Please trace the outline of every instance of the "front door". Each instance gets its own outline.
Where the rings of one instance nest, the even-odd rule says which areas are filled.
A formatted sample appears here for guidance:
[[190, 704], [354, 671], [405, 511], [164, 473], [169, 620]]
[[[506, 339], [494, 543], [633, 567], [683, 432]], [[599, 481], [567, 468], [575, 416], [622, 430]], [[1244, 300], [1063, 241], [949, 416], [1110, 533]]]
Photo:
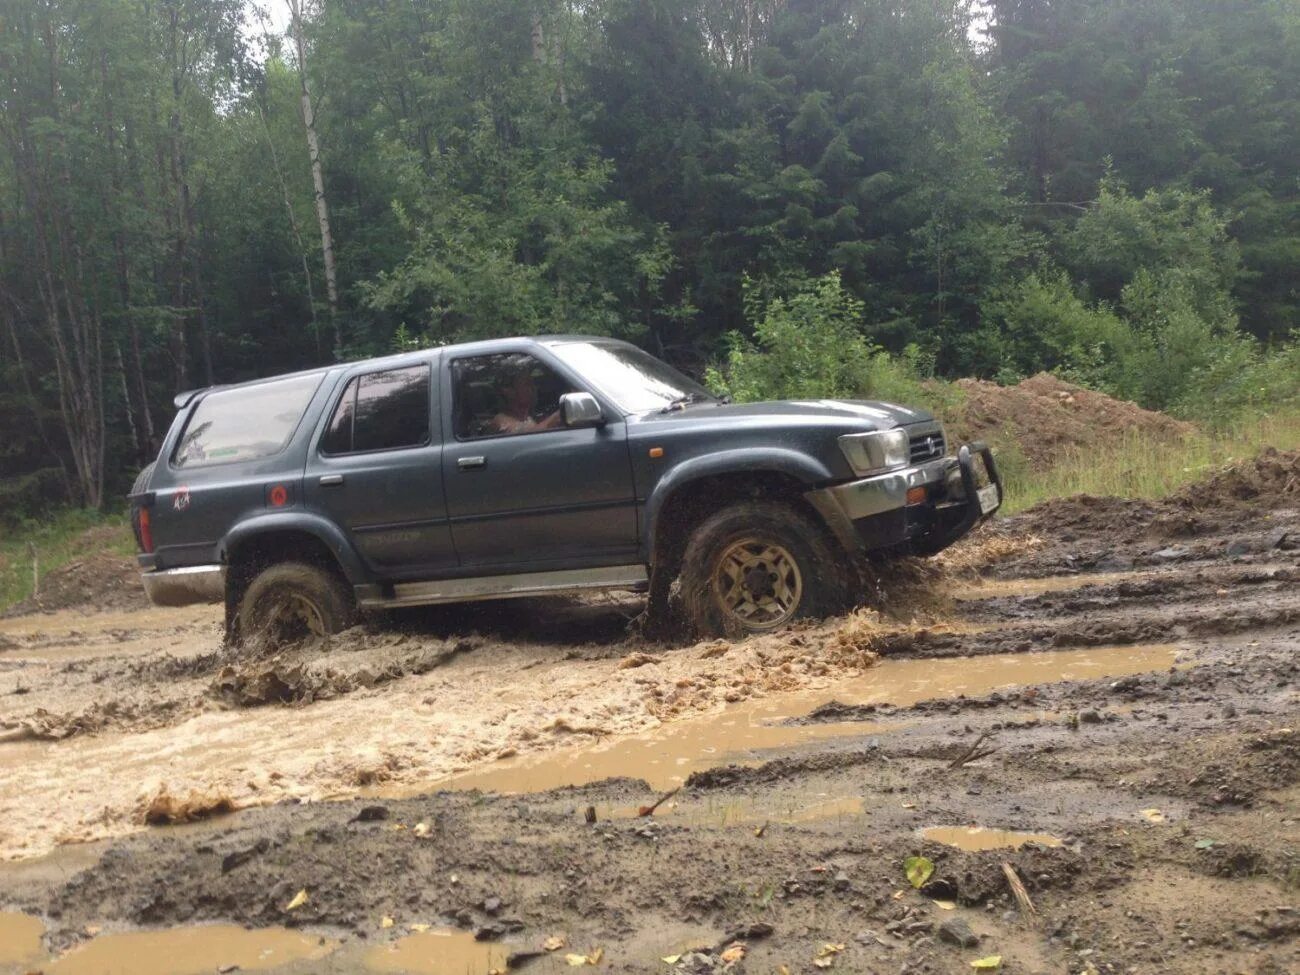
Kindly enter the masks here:
[[379, 579], [397, 581], [424, 578], [457, 567], [442, 486], [442, 449], [435, 360], [379, 370], [358, 371], [344, 380], [307, 462], [304, 491], [309, 506], [324, 512], [347, 532], [358, 554]]
[[462, 565], [493, 573], [620, 565], [637, 561], [637, 525], [631, 466], [623, 417], [608, 415], [603, 427], [572, 429], [563, 426], [558, 398], [581, 387], [539, 356], [521, 351], [454, 358], [446, 366], [449, 383], [450, 429], [443, 455], [444, 479], [453, 540]]

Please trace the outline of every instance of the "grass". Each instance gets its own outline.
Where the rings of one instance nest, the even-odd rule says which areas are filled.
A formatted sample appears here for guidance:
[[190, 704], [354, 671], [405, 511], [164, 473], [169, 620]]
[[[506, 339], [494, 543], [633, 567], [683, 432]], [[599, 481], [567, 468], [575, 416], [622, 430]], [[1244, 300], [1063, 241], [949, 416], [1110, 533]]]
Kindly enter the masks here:
[[124, 513], [107, 513], [77, 509], [69, 509], [60, 512], [44, 522], [23, 524], [12, 530], [6, 529], [0, 537], [0, 612], [32, 596], [33, 590], [33, 549], [36, 554], [39, 577], [87, 554], [85, 534], [92, 529], [107, 528], [107, 545], [98, 532], [94, 541], [95, 551], [105, 551], [130, 556], [134, 551], [134, 542]]
[[1086, 451], [1074, 450], [1064, 451], [1059, 462], [1047, 471], [1035, 472], [1015, 463], [1005, 471], [1007, 501], [1002, 511], [1011, 514], [1052, 498], [1084, 494], [1150, 499], [1161, 498], [1227, 464], [1250, 458], [1269, 445], [1281, 450], [1300, 449], [1300, 414], [1293, 413], [1243, 421], [1222, 432], [1197, 434], [1181, 439], [1168, 439], [1133, 431], [1106, 449]]

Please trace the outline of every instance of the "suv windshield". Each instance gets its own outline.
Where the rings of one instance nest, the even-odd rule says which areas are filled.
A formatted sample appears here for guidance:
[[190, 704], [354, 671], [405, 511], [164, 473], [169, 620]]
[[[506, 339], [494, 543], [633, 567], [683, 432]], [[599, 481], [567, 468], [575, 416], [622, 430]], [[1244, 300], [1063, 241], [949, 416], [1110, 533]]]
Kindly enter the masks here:
[[553, 345], [551, 351], [626, 412], [636, 414], [665, 408], [672, 404], [683, 404], [697, 402], [717, 402], [717, 398], [704, 387], [648, 353], [630, 345], [576, 342]]

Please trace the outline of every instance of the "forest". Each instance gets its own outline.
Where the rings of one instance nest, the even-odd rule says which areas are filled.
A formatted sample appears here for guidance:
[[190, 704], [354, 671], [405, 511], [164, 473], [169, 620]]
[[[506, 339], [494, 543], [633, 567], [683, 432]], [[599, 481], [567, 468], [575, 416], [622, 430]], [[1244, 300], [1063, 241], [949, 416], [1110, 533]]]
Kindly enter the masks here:
[[1300, 3], [1292, 0], [277, 0], [0, 0], [0, 518], [11, 521], [61, 506], [112, 507], [157, 449], [178, 391], [425, 345], [520, 333], [572, 332], [623, 336], [736, 396], [885, 394], [902, 383], [973, 375], [1010, 383], [1040, 370], [1208, 425], [1300, 403], [1300, 166]]

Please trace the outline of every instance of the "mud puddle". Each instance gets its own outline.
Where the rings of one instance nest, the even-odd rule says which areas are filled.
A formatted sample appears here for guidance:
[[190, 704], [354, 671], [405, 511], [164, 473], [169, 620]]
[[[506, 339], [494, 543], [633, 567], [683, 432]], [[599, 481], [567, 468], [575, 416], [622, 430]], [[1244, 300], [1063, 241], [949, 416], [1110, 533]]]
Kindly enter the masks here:
[[477, 941], [472, 933], [462, 931], [440, 930], [415, 933], [401, 938], [389, 945], [375, 947], [364, 954], [362, 962], [366, 971], [385, 973], [405, 973], [409, 975], [488, 975], [492, 971], [504, 972], [507, 966], [508, 948], [504, 944]]
[[36, 918], [24, 914], [8, 912], [0, 912], [0, 966], [14, 966], [38, 960], [42, 954], [41, 938], [44, 930], [42, 923]]
[[283, 928], [247, 929], [232, 925], [207, 925], [152, 931], [136, 931], [98, 935], [52, 960], [44, 953], [41, 940], [44, 929], [41, 920], [24, 914], [0, 913], [0, 966], [39, 964], [44, 975], [204, 975], [213, 971], [268, 970], [298, 961], [323, 959], [337, 948], [337, 941]]
[[[887, 732], [900, 725], [857, 722], [794, 725], [781, 722], [807, 714], [827, 701], [825, 689], [781, 694], [705, 716], [680, 720], [649, 732], [581, 748], [556, 751], [542, 756], [502, 760], [490, 767], [429, 782], [367, 789], [365, 795], [400, 798], [431, 789], [478, 790], [506, 793], [532, 793], [619, 777], [643, 778], [655, 791], [682, 785], [692, 772], [729, 763], [752, 767], [762, 760], [759, 753], [830, 739]], [[1165, 669], [1173, 664], [1179, 651], [1172, 645], [1101, 647], [1083, 650], [1007, 654], [930, 660], [884, 659], [860, 676], [835, 683], [834, 699], [850, 706], [889, 704], [904, 707], [926, 700], [980, 695], [1015, 686], [1122, 676]]]
[[978, 852], [1001, 849], [1017, 849], [1031, 843], [1053, 848], [1064, 847], [1064, 841], [1050, 834], [994, 829], [973, 826], [969, 827], [936, 826], [921, 830], [924, 839], [944, 844], [968, 852]]

